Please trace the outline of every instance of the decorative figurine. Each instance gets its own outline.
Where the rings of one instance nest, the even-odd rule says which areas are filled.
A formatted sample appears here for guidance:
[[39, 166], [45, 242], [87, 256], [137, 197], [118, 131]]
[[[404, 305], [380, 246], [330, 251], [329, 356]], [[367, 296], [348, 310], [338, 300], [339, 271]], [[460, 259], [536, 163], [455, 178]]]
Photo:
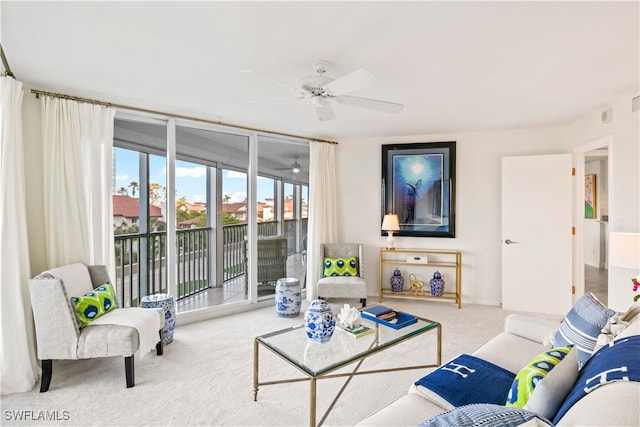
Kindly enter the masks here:
[[403, 292], [404, 280], [399, 269], [395, 268], [393, 275], [390, 280], [391, 284], [392, 292], [397, 293], [401, 293]]
[[433, 276], [434, 277], [430, 280], [431, 294], [431, 295], [436, 296], [442, 296], [443, 294], [445, 283], [439, 271], [436, 271]]
[[410, 277], [410, 285], [412, 294], [417, 295], [424, 295], [424, 289], [423, 291], [424, 284], [422, 281], [418, 281], [416, 276], [414, 274], [410, 274], [409, 279]]

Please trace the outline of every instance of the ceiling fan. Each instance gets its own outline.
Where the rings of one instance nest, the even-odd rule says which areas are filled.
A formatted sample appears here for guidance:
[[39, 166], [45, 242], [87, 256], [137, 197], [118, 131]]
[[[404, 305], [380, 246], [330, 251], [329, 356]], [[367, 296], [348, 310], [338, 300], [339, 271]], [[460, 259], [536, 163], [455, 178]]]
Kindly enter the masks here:
[[302, 167], [298, 162], [298, 157], [300, 156], [295, 156], [293, 164], [289, 167], [283, 168], [275, 168], [275, 170], [289, 170], [293, 173], [295, 174], [300, 173]]
[[[324, 75], [332, 64], [328, 60], [319, 60], [311, 63], [316, 74], [302, 78], [299, 87], [249, 70], [240, 71], [254, 74], [270, 81], [282, 84], [294, 89], [297, 94], [293, 97], [284, 99], [309, 99], [316, 111], [318, 119], [322, 121], [335, 119], [335, 114], [330, 101], [335, 101], [340, 104], [374, 110], [389, 113], [397, 113], [403, 108], [402, 104], [373, 99], [351, 96], [345, 94], [369, 85], [376, 80], [375, 76], [361, 68], [336, 79]], [[266, 102], [278, 100], [254, 101], [257, 102]]]

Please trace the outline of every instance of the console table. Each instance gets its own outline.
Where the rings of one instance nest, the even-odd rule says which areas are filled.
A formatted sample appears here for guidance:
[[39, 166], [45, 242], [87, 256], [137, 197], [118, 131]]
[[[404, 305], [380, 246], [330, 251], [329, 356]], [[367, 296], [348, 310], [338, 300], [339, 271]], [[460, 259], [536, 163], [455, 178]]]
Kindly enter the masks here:
[[[421, 298], [426, 299], [435, 299], [455, 302], [458, 308], [461, 308], [461, 275], [462, 253], [457, 250], [439, 250], [398, 248], [392, 249], [380, 248], [380, 288], [379, 301], [382, 302], [384, 297]], [[435, 271], [439, 271], [445, 280], [445, 293], [441, 296], [435, 296], [431, 295], [429, 283]], [[404, 279], [404, 289], [400, 292], [393, 292], [390, 283], [391, 276], [396, 268], [400, 270]], [[409, 282], [409, 276], [412, 272], [424, 284], [423, 293], [412, 292]]]

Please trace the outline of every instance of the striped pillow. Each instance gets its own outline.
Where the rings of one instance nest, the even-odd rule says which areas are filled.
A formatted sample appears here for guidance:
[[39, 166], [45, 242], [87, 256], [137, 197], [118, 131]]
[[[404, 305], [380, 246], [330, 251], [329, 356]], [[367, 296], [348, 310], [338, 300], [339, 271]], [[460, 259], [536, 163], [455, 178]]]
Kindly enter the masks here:
[[606, 307], [591, 293], [587, 293], [578, 300], [562, 322], [556, 335], [553, 347], [563, 347], [573, 345], [577, 351], [578, 365], [580, 369], [593, 353], [595, 348], [598, 336], [610, 317], [614, 315], [615, 311]]

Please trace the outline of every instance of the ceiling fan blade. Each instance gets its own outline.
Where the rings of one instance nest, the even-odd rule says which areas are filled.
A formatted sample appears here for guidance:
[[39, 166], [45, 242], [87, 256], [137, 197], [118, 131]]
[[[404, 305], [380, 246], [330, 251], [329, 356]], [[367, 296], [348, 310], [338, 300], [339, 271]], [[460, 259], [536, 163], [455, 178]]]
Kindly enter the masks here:
[[403, 108], [403, 104], [365, 98], [344, 95], [333, 97], [338, 103], [345, 105], [370, 109], [388, 113], [398, 113]]
[[331, 105], [329, 101], [323, 99], [324, 102], [317, 102], [313, 104], [316, 110], [317, 116], [320, 121], [325, 121], [335, 119], [335, 114]]
[[336, 79], [324, 86], [324, 89], [331, 94], [338, 95], [356, 90], [372, 84], [377, 79], [374, 75], [361, 68]]

